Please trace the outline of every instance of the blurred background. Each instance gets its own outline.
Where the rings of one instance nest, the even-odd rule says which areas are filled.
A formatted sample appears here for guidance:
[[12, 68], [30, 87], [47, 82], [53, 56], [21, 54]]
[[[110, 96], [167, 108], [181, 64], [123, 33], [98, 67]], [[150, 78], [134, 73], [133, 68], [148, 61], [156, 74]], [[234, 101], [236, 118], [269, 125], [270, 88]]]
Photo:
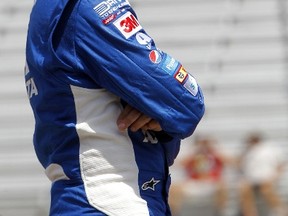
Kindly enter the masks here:
[[[131, 0], [141, 24], [154, 39], [158, 47], [182, 62], [186, 69], [195, 76], [204, 92], [206, 104], [206, 114], [194, 135], [184, 141], [178, 158], [172, 168], [172, 184], [170, 200], [174, 216], [284, 216], [288, 200], [288, 166], [286, 166], [288, 153], [288, 10], [288, 0], [149, 0], [141, 1]], [[1, 0], [0, 5], [0, 82], [0, 104], [0, 216], [41, 216], [48, 215], [50, 184], [34, 153], [32, 138], [34, 120], [28, 103], [23, 76], [25, 57], [25, 43], [28, 20], [33, 0]]]

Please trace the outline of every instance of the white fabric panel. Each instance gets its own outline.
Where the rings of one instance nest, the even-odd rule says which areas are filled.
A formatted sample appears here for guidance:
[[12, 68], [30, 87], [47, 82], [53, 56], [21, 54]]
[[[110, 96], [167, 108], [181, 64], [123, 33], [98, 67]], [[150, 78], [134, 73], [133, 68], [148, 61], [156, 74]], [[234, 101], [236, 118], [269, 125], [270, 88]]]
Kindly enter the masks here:
[[69, 180], [69, 179], [66, 175], [62, 167], [58, 164], [53, 163], [51, 164], [46, 168], [45, 173], [51, 182], [54, 182], [60, 180]]
[[121, 111], [121, 107], [119, 99], [105, 90], [101, 89], [92, 90], [71, 86], [75, 101], [77, 116], [77, 126], [76, 126], [80, 141], [80, 163], [82, 175], [89, 203], [96, 208], [111, 216], [136, 216], [149, 216], [146, 200], [145, 202], [139, 195], [138, 182], [138, 169], [135, 161], [133, 147], [127, 133], [122, 133], [117, 130], [116, 119]]

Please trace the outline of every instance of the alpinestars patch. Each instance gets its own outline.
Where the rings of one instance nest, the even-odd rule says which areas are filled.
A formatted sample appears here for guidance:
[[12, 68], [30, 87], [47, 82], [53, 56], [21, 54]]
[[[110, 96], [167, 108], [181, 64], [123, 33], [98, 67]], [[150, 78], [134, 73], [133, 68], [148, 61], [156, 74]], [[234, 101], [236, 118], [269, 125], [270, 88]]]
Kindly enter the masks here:
[[146, 190], [151, 189], [151, 190], [155, 191], [155, 185], [159, 183], [160, 181], [161, 180], [156, 180], [155, 181], [154, 176], [150, 181], [144, 182], [142, 186], [141, 185], [142, 190]]

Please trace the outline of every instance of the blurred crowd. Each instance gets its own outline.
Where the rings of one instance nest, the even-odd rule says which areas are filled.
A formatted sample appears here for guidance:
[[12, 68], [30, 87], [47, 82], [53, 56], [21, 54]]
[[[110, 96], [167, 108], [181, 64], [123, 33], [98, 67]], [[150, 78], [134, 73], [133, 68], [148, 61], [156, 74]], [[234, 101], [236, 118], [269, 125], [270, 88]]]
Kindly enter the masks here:
[[[181, 174], [181, 177], [172, 185], [171, 190], [170, 200], [172, 211], [174, 216], [288, 216], [288, 212], [287, 201], [279, 189], [279, 182], [287, 164], [285, 154], [282, 149], [278, 146], [264, 139], [263, 135], [259, 133], [252, 133], [247, 135], [243, 141], [241, 150], [236, 154], [227, 154], [220, 146], [215, 138], [208, 136], [198, 136], [192, 142], [188, 152], [176, 162], [174, 169], [177, 169], [176, 176]], [[230, 173], [234, 173], [234, 178], [228, 180], [227, 169]]]

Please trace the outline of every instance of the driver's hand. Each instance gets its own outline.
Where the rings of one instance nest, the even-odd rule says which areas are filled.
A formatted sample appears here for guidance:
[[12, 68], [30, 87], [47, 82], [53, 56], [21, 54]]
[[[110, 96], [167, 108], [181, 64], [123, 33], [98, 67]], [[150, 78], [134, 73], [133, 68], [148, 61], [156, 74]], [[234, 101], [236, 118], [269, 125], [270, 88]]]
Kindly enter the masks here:
[[140, 129], [146, 130], [161, 131], [162, 129], [159, 123], [153, 119], [145, 115], [136, 109], [127, 104], [119, 116], [116, 123], [120, 131], [125, 131], [129, 127], [131, 131], [135, 132]]

